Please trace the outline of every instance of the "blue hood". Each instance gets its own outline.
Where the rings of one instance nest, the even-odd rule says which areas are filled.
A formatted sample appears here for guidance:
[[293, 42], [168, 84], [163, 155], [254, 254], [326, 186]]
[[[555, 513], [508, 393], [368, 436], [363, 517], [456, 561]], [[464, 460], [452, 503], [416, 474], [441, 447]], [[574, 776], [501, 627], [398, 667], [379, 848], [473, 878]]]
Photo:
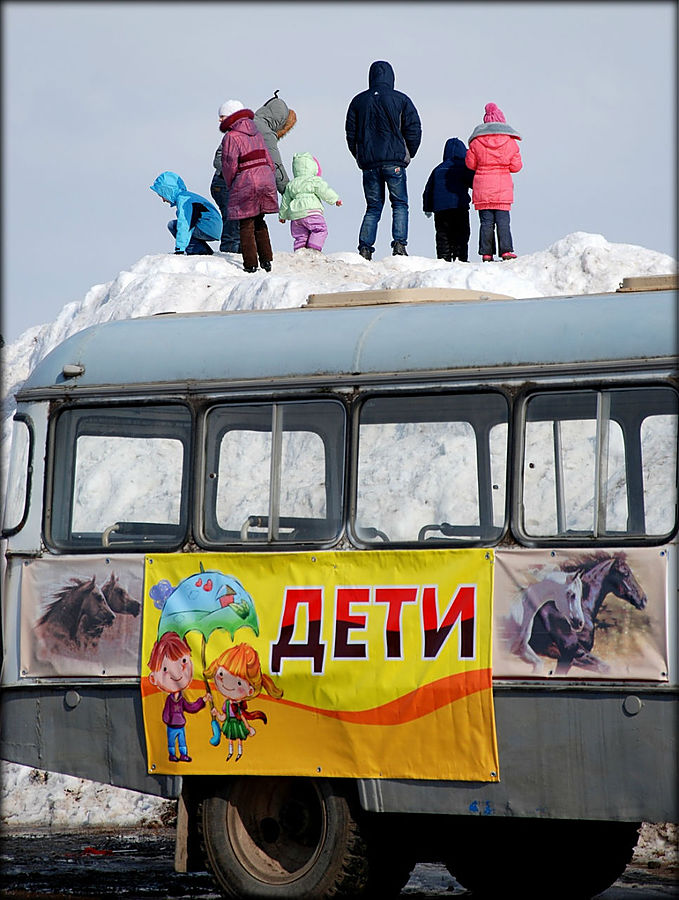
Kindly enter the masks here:
[[167, 171], [160, 174], [149, 188], [156, 192], [160, 197], [169, 201], [172, 206], [176, 206], [177, 199], [180, 193], [186, 192], [186, 186], [181, 177], [172, 171]]
[[444, 148], [443, 161], [453, 161], [456, 159], [463, 161], [465, 160], [467, 149], [464, 143], [459, 138], [455, 137], [447, 140]]
[[387, 61], [376, 61], [371, 64], [369, 72], [369, 88], [375, 87], [379, 84], [384, 84], [393, 90], [395, 79], [394, 72], [392, 66]]

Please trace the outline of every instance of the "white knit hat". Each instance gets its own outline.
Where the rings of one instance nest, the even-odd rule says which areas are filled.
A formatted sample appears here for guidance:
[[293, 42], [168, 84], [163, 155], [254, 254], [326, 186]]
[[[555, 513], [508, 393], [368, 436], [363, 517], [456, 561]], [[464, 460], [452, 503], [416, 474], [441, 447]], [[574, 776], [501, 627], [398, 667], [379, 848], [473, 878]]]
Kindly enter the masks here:
[[228, 117], [239, 110], [244, 109], [244, 104], [238, 100], [231, 99], [224, 102], [219, 109], [219, 116]]

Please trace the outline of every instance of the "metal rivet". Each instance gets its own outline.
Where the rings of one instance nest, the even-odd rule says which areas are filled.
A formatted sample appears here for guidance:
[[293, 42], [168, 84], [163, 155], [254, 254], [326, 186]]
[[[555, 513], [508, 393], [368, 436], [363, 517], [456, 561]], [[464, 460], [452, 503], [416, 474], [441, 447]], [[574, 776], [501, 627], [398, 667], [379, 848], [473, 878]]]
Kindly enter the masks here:
[[628, 695], [623, 702], [623, 709], [626, 714], [630, 716], [634, 716], [640, 712], [643, 706], [641, 699], [637, 696], [633, 695]]
[[64, 699], [65, 704], [69, 709], [73, 709], [78, 706], [81, 700], [81, 696], [76, 690], [70, 690], [66, 692]]

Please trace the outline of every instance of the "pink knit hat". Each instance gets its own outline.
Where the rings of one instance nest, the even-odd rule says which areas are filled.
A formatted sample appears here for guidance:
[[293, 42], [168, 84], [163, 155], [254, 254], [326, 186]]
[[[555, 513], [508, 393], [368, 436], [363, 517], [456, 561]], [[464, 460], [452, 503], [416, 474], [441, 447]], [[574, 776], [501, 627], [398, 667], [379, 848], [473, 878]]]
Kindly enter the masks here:
[[504, 114], [495, 103], [491, 102], [486, 104], [485, 108], [484, 123], [494, 122], [507, 123]]

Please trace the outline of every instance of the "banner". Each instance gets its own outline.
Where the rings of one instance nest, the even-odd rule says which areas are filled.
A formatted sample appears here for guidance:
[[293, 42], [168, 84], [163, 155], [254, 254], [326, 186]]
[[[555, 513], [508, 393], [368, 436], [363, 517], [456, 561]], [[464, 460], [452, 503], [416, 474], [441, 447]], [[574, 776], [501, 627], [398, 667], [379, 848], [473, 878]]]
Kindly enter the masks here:
[[27, 559], [21, 569], [21, 614], [20, 672], [23, 677], [138, 677], [141, 643], [141, 606], [144, 562], [139, 558], [85, 556], [75, 557], [57, 557], [49, 555], [39, 559]]
[[512, 677], [668, 681], [666, 618], [667, 586], [667, 550], [663, 548], [629, 548], [624, 550], [531, 550], [523, 549], [497, 551], [495, 557], [494, 612], [494, 674], [495, 678]]
[[149, 772], [168, 774], [248, 774], [497, 781], [499, 777], [491, 678], [493, 551], [486, 549], [291, 553], [175, 554], [145, 557], [141, 687]]

